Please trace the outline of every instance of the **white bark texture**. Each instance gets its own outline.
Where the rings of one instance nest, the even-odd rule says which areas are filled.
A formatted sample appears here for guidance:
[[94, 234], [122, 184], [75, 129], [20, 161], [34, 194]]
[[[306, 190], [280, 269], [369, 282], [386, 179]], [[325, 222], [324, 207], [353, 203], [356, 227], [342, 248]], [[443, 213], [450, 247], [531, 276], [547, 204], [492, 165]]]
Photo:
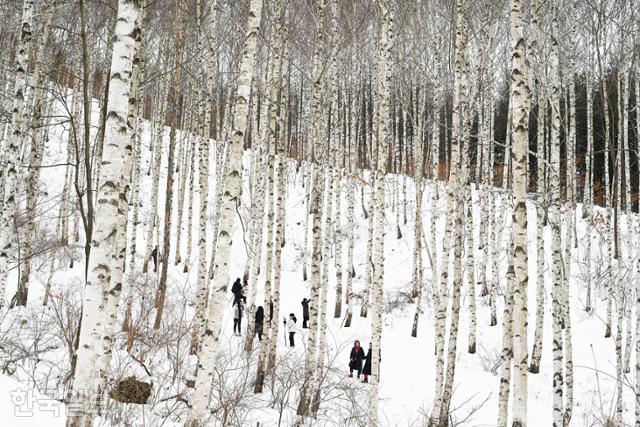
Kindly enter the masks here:
[[213, 274], [214, 290], [208, 309], [208, 314], [204, 330], [201, 335], [202, 347], [198, 355], [198, 371], [191, 407], [188, 413], [186, 424], [191, 427], [204, 425], [207, 408], [211, 395], [215, 364], [215, 352], [220, 331], [220, 324], [229, 278], [229, 261], [231, 253], [233, 226], [241, 191], [242, 177], [242, 157], [244, 137], [247, 128], [248, 112], [248, 104], [255, 65], [255, 60], [262, 6], [262, 0], [251, 0], [248, 15], [247, 26], [239, 75], [233, 124], [234, 128], [229, 146], [229, 163], [224, 182], [224, 193], [222, 205], [219, 211], [220, 220]]
[[557, 19], [555, 13], [552, 13], [551, 50], [550, 85], [550, 99], [552, 115], [551, 124], [549, 188], [550, 192], [549, 221], [552, 231], [551, 252], [551, 273], [553, 286], [552, 291], [552, 318], [553, 342], [552, 346], [553, 358], [553, 427], [562, 427], [563, 413], [563, 351], [562, 328], [562, 271], [561, 234], [560, 193], [560, 129], [561, 123], [560, 110], [559, 75], [559, 58], [557, 36]]
[[33, 10], [33, 0], [23, 0], [22, 16], [18, 33], [18, 45], [15, 57], [15, 78], [13, 98], [13, 105], [11, 115], [10, 133], [7, 143], [0, 156], [0, 163], [4, 165], [4, 170], [0, 180], [4, 184], [3, 193], [4, 198], [0, 212], [0, 310], [4, 305], [8, 273], [9, 257], [12, 250], [14, 231], [14, 218], [16, 211], [16, 198], [18, 179], [17, 165], [20, 157], [20, 149], [23, 142], [26, 124], [24, 114], [26, 96], [25, 91], [26, 75], [31, 47]]
[[108, 112], [105, 131], [105, 144], [101, 169], [100, 184], [96, 198], [95, 227], [92, 244], [92, 255], [89, 261], [83, 300], [82, 322], [77, 357], [77, 366], [70, 399], [77, 405], [69, 406], [67, 425], [72, 426], [91, 425], [94, 409], [92, 403], [99, 402], [104, 389], [104, 382], [112, 349], [113, 327], [117, 313], [126, 248], [126, 232], [118, 230], [126, 230], [128, 204], [127, 193], [131, 162], [131, 139], [127, 124], [129, 111], [128, 104], [130, 96], [132, 65], [137, 28], [136, 24], [140, 8], [139, 1], [119, 0], [110, 77]]
[[374, 278], [371, 291], [373, 299], [372, 310], [372, 345], [371, 368], [372, 375], [369, 394], [369, 418], [372, 426], [379, 426], [378, 402], [380, 377], [380, 356], [382, 337], [382, 310], [384, 287], [384, 265], [385, 257], [384, 250], [385, 228], [385, 177], [387, 166], [387, 149], [391, 141], [391, 120], [390, 111], [392, 60], [392, 52], [394, 45], [394, 6], [389, 0], [380, 0], [380, 6], [382, 17], [382, 23], [378, 71], [377, 92], [379, 107], [377, 121], [378, 128], [377, 137], [377, 158], [375, 176], [375, 220], [373, 261], [374, 269]]
[[[43, 116], [50, 102], [45, 91], [47, 87], [46, 75], [42, 71], [42, 64], [44, 59], [49, 38], [54, 9], [57, 1], [53, 0], [43, 5], [44, 20], [36, 54], [35, 69], [32, 77], [34, 84], [31, 109], [32, 118], [31, 125], [33, 136], [29, 152], [29, 167], [26, 186], [26, 214], [25, 235], [21, 257], [23, 261], [18, 293], [23, 290], [23, 300], [26, 304], [27, 299], [31, 265], [32, 245], [36, 227], [36, 209], [38, 190], [38, 185], [44, 148], [44, 139]], [[0, 291], [0, 308], [4, 299]]]
[[316, 17], [315, 41], [313, 63], [312, 120], [312, 143], [314, 167], [312, 171], [312, 182], [310, 192], [310, 213], [312, 220], [311, 287], [310, 297], [311, 303], [309, 325], [310, 330], [308, 340], [304, 371], [304, 377], [297, 408], [297, 415], [302, 419], [309, 415], [312, 398], [313, 380], [316, 369], [316, 359], [318, 331], [318, 309], [320, 298], [321, 233], [321, 216], [323, 204], [322, 197], [322, 181], [323, 172], [320, 166], [325, 152], [322, 141], [322, 125], [321, 125], [323, 94], [322, 86], [323, 82], [323, 68], [321, 54], [324, 44], [324, 31], [322, 24], [324, 11], [326, 4], [326, 0], [319, 0], [316, 7]]
[[[444, 427], [448, 425], [450, 404], [452, 395], [456, 362], [458, 330], [462, 276], [462, 223], [464, 214], [463, 203], [461, 199], [463, 188], [461, 172], [461, 165], [464, 131], [465, 103], [463, 97], [467, 83], [466, 69], [463, 64], [467, 47], [467, 25], [463, 0], [457, 0], [456, 7], [454, 69], [454, 81], [452, 105], [452, 127], [451, 160], [448, 191], [448, 229], [451, 237], [443, 240], [453, 242], [453, 285], [451, 307], [451, 313], [446, 361], [446, 374], [440, 390], [437, 389], [439, 378], [436, 378], [436, 391], [434, 407], [430, 415], [429, 422], [430, 427]], [[441, 352], [439, 365], [444, 365], [444, 340], [446, 317], [446, 305], [443, 306], [438, 314], [443, 331], [435, 330], [439, 337]], [[446, 289], [448, 274], [446, 265], [443, 269], [441, 286]], [[441, 296], [440, 307], [447, 304], [445, 290]], [[444, 254], [446, 259], [449, 249], [445, 243], [446, 250]]]
[[528, 127], [530, 94], [528, 68], [523, 27], [522, 6], [521, 0], [511, 0], [511, 24], [512, 58], [511, 84], [512, 114], [511, 131], [513, 166], [513, 191], [515, 198], [515, 205], [513, 213], [513, 267], [515, 275], [515, 282], [513, 288], [513, 359], [514, 367], [513, 408], [513, 427], [523, 427], [527, 425], [528, 361], [528, 353], [527, 328], [528, 322], [527, 299], [528, 277], [528, 252], [527, 248], [528, 236], [526, 201], [527, 187], [527, 174], [529, 131]]
[[[208, 65], [207, 86], [207, 92], [204, 97], [206, 103], [204, 121], [200, 128], [199, 132], [202, 136], [199, 147], [199, 171], [198, 180], [200, 197], [198, 248], [197, 292], [196, 299], [196, 312], [194, 320], [195, 326], [193, 336], [192, 351], [197, 349], [199, 345], [198, 339], [205, 325], [205, 311], [207, 306], [209, 290], [207, 275], [207, 248], [206, 244], [207, 232], [208, 197], [210, 126], [213, 104], [214, 68], [215, 52], [213, 46], [215, 46], [218, 8], [217, 0], [211, 1], [210, 34], [213, 39], [207, 52]], [[203, 31], [203, 11], [199, 2], [199, 22], [198, 42], [202, 48], [204, 36]], [[201, 67], [205, 67], [204, 59], [202, 59]]]

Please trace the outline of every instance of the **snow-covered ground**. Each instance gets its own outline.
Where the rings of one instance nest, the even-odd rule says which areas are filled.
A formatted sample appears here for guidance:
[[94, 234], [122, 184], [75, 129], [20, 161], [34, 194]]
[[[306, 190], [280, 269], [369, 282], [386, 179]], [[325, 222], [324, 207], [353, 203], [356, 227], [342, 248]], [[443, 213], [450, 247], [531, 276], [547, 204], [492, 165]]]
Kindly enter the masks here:
[[[390, 175], [387, 179], [387, 210], [385, 248], [385, 307], [379, 404], [383, 426], [423, 425], [433, 401], [435, 367], [433, 317], [430, 302], [430, 269], [425, 261], [425, 298], [417, 339], [410, 336], [415, 306], [403, 296], [410, 288], [413, 252], [414, 192], [412, 182], [407, 178], [407, 224], [399, 223], [403, 238], [396, 238], [396, 209], [403, 209], [401, 194], [394, 205], [392, 193], [401, 189], [402, 177]], [[45, 308], [40, 304], [49, 270], [48, 255], [41, 256], [34, 269], [27, 308], [12, 311], [1, 318], [0, 339], [2, 369], [0, 379], [0, 411], [10, 417], [7, 425], [63, 425], [64, 407], [58, 415], [35, 408], [33, 418], [20, 418], [12, 391], [40, 389], [34, 396], [59, 398], [64, 395], [64, 378], [70, 366], [65, 338], [81, 296], [84, 262], [75, 262], [73, 268], [68, 267], [71, 252], [81, 261], [82, 235], [79, 242], [55, 255], [64, 261], [53, 274], [52, 303]], [[99, 420], [101, 424], [168, 425], [179, 423], [191, 391], [184, 383], [193, 376], [194, 358], [188, 356], [188, 327], [193, 317], [196, 279], [198, 188], [195, 192], [191, 270], [187, 273], [170, 258], [168, 308], [160, 332], [143, 327], [143, 339], [137, 339], [130, 357], [125, 350], [126, 333], [119, 333], [114, 350], [112, 378], [134, 376], [154, 384], [149, 405], [123, 405], [108, 399], [108, 414]], [[584, 240], [587, 226], [578, 214], [578, 249], [573, 251], [571, 290], [575, 401], [572, 425], [600, 425], [615, 409], [615, 339], [604, 339], [605, 306], [603, 280], [594, 281], [593, 314], [584, 312]], [[292, 425], [302, 373], [307, 330], [303, 330], [295, 349], [285, 348], [282, 327], [278, 339], [279, 368], [282, 375], [272, 381], [262, 397], [251, 395], [256, 353], [246, 360], [241, 349], [243, 339], [234, 336], [230, 292], [220, 338], [220, 384], [216, 384], [214, 399], [238, 397], [228, 415], [230, 425]], [[498, 306], [498, 326], [490, 327], [488, 301], [478, 296], [478, 352], [473, 355], [466, 353], [469, 323], [466, 283], [463, 292], [454, 392], [451, 406], [454, 419], [465, 425], [494, 426], [497, 419], [499, 372], [497, 363], [502, 346], [502, 300]], [[335, 295], [335, 265], [331, 261], [328, 297], [328, 356], [329, 376], [318, 420], [319, 425], [359, 425], [349, 414], [362, 419], [367, 409], [367, 385], [346, 377], [349, 350], [353, 341], [358, 338], [366, 349], [370, 340], [370, 318], [360, 318], [356, 307], [351, 328], [342, 327], [343, 319], [332, 318]], [[301, 322], [301, 299], [309, 296], [310, 283], [302, 280], [302, 255], [306, 190], [302, 186], [302, 174], [292, 163], [288, 169], [285, 238], [282, 268], [281, 317], [293, 311]], [[547, 303], [543, 352], [539, 375], [529, 375], [529, 425], [551, 425], [552, 396], [551, 314]], [[42, 170], [39, 232], [54, 233], [65, 168], [60, 166]], [[356, 294], [363, 290], [368, 223], [363, 215], [360, 186], [365, 180], [356, 181], [355, 271], [354, 285]], [[142, 154], [141, 220], [138, 230], [138, 269], [142, 264], [145, 232], [150, 213], [151, 174], [146, 173], [150, 166], [149, 129], [145, 124]], [[535, 208], [529, 203], [529, 343], [531, 348], [535, 323], [536, 231]], [[236, 220], [231, 261], [231, 278], [242, 276], [247, 253], [241, 224]], [[60, 124], [55, 130], [45, 151], [45, 165], [65, 162], [67, 133]], [[633, 381], [630, 373], [624, 387], [625, 423], [632, 424], [634, 400]], [[154, 288], [154, 276], [140, 274], [135, 278], [148, 307]], [[449, 237], [444, 224], [446, 201], [443, 195], [438, 203], [437, 242]], [[424, 197], [423, 221], [427, 230], [435, 215], [428, 208], [429, 193], [434, 187], [429, 182]], [[210, 213], [215, 199], [215, 150], [211, 150]], [[160, 187], [159, 214], [163, 216], [166, 170], [165, 149]], [[604, 271], [599, 264], [601, 246], [595, 238], [593, 271]], [[13, 295], [18, 277], [17, 269], [11, 271], [7, 296]], [[505, 284], [506, 258], [502, 242], [500, 286]], [[341, 223], [346, 227], [346, 199], [343, 191]], [[244, 202], [249, 202], [248, 174], [245, 169]], [[214, 401], [217, 423], [226, 410]], [[181, 241], [186, 244], [186, 206]], [[551, 280], [547, 270], [547, 296], [549, 300]], [[473, 204], [476, 225], [479, 213], [477, 203]], [[247, 204], [240, 210], [247, 224]], [[245, 153], [245, 168], [251, 163], [249, 152]], [[637, 242], [628, 249], [637, 254]], [[551, 237], [547, 229], [545, 242], [549, 245]], [[510, 215], [504, 228], [510, 228]], [[168, 145], [168, 131], [163, 142]], [[439, 247], [438, 260], [443, 258]]]

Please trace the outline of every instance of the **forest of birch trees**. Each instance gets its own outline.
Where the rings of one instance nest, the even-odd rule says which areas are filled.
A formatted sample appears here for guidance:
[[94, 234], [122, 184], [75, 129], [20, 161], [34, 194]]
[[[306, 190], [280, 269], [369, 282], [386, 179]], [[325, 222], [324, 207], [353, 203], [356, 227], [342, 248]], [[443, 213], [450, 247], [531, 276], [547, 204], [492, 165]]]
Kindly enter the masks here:
[[[69, 427], [108, 425], [294, 425], [557, 426], [640, 426], [640, 1], [630, 0], [3, 0], [0, 4], [0, 374], [46, 394], [65, 408], [61, 420]], [[348, 354], [355, 339], [370, 351], [368, 384], [356, 384], [347, 375]], [[310, 301], [308, 329], [297, 322], [295, 350], [288, 340], [292, 329], [289, 313], [299, 313], [302, 296]], [[238, 277], [245, 302], [232, 307], [231, 285]], [[241, 323], [241, 338], [229, 336], [231, 318]], [[406, 381], [394, 382], [395, 372], [405, 372]]]

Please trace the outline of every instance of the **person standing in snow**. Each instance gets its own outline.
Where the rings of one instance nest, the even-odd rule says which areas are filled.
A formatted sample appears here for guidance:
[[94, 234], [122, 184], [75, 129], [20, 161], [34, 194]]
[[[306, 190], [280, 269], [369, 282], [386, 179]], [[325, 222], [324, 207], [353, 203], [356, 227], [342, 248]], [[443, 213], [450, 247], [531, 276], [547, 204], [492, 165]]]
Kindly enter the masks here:
[[243, 299], [239, 298], [234, 301], [234, 335], [241, 336], [241, 330], [242, 314], [244, 310], [244, 304]]
[[262, 306], [259, 306], [256, 311], [255, 318], [255, 330], [258, 336], [260, 342], [262, 340], [263, 330], [264, 314], [264, 310]]
[[357, 378], [361, 378], [360, 377], [362, 370], [362, 362], [364, 358], [365, 360], [365, 355], [364, 351], [360, 345], [359, 340], [356, 340], [350, 354], [350, 364], [349, 362], [350, 372], [349, 377], [352, 378], [353, 376], [353, 371], [356, 370], [357, 372]]
[[154, 272], [157, 272], [158, 254], [158, 248], [156, 245], [152, 251], [151, 256], [151, 257], [154, 263]]
[[362, 372], [364, 379], [361, 381], [364, 383], [368, 383], [368, 376], [371, 375], [371, 367], [372, 347], [370, 342], [368, 351], [366, 355], [365, 360], [364, 366]]
[[297, 331], [297, 327], [296, 325], [297, 319], [294, 314], [295, 313], [290, 313], [289, 321], [285, 320], [286, 326], [286, 328], [289, 334], [289, 343], [290, 347], [295, 347], [295, 342], [294, 338]]
[[310, 318], [309, 313], [309, 306], [310, 300], [306, 299], [308, 298], [303, 298], [302, 302], [301, 302], [303, 309], [303, 323], [302, 328], [307, 329], [308, 329], [308, 322]]
[[273, 302], [271, 299], [269, 302], [269, 324], [271, 327], [271, 323], [273, 319]]
[[240, 277], [239, 279], [238, 277], [234, 283], [233, 282], [232, 288], [231, 290], [234, 296], [234, 303], [232, 304], [236, 304], [238, 300], [242, 299], [243, 293], [243, 288]]

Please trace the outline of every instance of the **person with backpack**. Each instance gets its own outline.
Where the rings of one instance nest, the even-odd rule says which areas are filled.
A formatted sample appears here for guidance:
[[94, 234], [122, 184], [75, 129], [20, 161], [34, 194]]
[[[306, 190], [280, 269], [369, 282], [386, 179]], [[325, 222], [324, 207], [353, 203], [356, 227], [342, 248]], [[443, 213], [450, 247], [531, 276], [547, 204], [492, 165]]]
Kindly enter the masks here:
[[350, 372], [349, 377], [352, 378], [353, 376], [353, 371], [356, 370], [357, 372], [357, 378], [361, 378], [360, 377], [362, 370], [362, 362], [364, 358], [365, 360], [365, 355], [364, 351], [360, 345], [359, 340], [356, 340], [350, 354], [350, 360], [349, 364]]
[[303, 298], [302, 302], [301, 302], [303, 309], [303, 323], [302, 327], [303, 329], [307, 329], [309, 328], [308, 324], [309, 318], [310, 320], [309, 311], [309, 306], [310, 300], [306, 299], [308, 298]]
[[294, 338], [297, 331], [297, 325], [296, 327], [297, 318], [296, 318], [294, 313], [290, 313], [290, 318], [289, 316], [288, 322], [285, 318], [286, 326], [286, 330], [288, 331], [289, 335], [289, 346], [291, 347], [295, 347], [295, 340]]
[[256, 311], [255, 318], [255, 330], [258, 336], [260, 342], [262, 340], [263, 330], [264, 314], [264, 310], [262, 306], [259, 306]]
[[231, 291], [234, 296], [234, 303], [232, 304], [236, 304], [237, 301], [243, 298], [243, 286], [240, 278], [237, 278], [233, 284], [232, 287]]

